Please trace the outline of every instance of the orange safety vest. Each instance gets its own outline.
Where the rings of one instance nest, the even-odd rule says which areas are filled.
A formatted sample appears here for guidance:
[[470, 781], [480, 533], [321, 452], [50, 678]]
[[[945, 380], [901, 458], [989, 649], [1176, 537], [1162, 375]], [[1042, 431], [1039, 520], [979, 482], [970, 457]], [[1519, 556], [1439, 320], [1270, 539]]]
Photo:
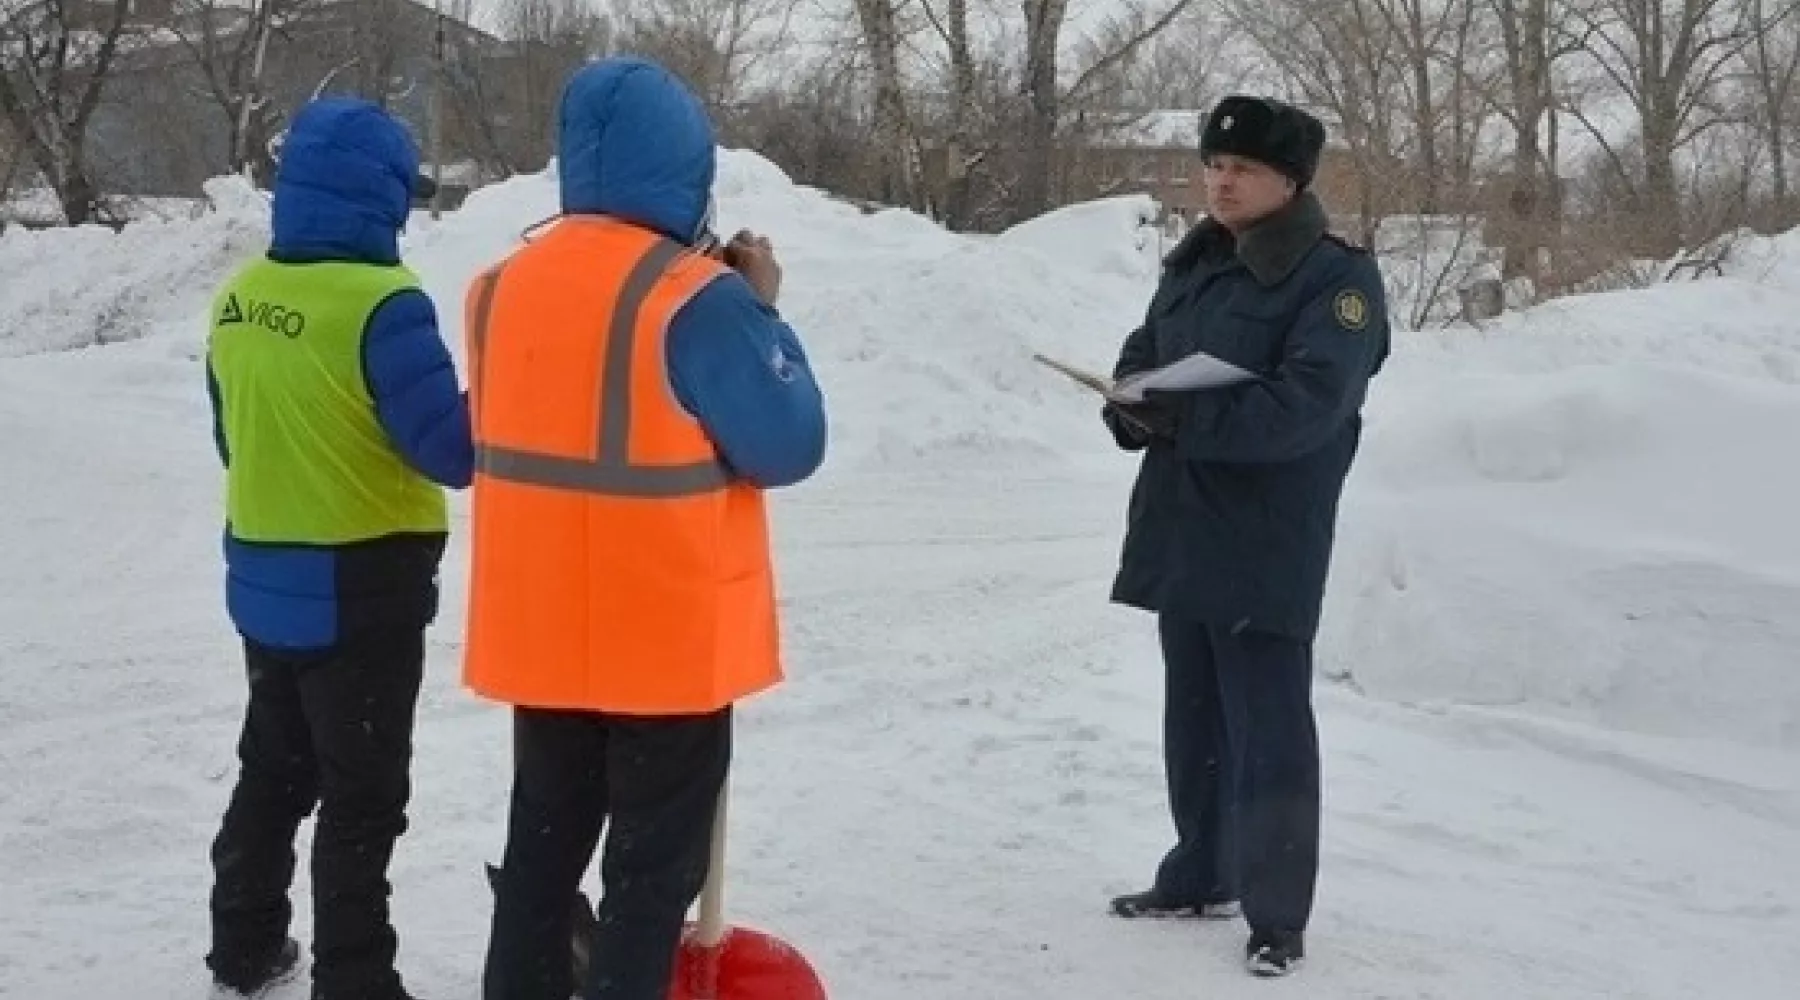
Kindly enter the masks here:
[[481, 695], [515, 705], [640, 715], [705, 714], [776, 684], [781, 678], [774, 582], [762, 490], [729, 475], [698, 421], [679, 405], [666, 372], [665, 342], [671, 319], [681, 306], [726, 270], [724, 265], [651, 232], [605, 217], [568, 217], [475, 280], [466, 299], [466, 324], [476, 468], [472, 490], [472, 562], [464, 668], [465, 684]]

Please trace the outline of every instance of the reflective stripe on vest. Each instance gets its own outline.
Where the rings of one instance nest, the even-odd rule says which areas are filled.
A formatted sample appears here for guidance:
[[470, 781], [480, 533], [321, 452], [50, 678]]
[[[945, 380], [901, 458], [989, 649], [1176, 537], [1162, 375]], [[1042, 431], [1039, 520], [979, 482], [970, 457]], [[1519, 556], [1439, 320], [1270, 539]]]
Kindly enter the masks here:
[[[660, 240], [637, 262], [627, 276], [610, 319], [600, 383], [601, 412], [597, 436], [597, 454], [586, 460], [477, 443], [476, 466], [481, 473], [506, 481], [600, 495], [651, 498], [688, 496], [719, 490], [730, 482], [726, 469], [715, 460], [673, 466], [633, 465], [629, 455], [632, 380], [631, 369], [639, 313], [658, 280], [685, 249], [672, 241]], [[479, 381], [494, 293], [504, 270], [504, 265], [482, 277], [477, 293], [470, 339]]]

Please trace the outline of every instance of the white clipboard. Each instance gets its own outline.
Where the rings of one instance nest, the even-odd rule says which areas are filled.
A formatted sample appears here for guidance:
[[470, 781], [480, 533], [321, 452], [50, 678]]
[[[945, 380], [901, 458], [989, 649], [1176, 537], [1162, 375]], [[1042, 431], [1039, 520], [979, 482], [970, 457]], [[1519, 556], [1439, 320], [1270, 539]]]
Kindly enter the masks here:
[[1167, 365], [1135, 374], [1117, 382], [1035, 352], [1033, 359], [1114, 402], [1131, 404], [1144, 402], [1145, 391], [1184, 391], [1222, 387], [1257, 379], [1256, 374], [1205, 353], [1197, 352]]

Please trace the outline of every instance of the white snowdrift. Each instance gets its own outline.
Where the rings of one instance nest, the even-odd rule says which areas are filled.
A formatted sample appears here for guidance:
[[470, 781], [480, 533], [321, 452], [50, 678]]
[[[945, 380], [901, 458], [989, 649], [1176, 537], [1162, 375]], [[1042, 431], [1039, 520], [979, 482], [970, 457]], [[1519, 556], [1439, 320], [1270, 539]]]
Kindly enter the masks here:
[[[1745, 245], [1729, 278], [1557, 301], [1486, 327], [1403, 335], [1373, 395], [1364, 456], [1350, 487], [1323, 650], [1333, 669], [1376, 697], [1533, 706], [1629, 729], [1800, 745], [1800, 675], [1782, 662], [1800, 627], [1782, 608], [1800, 596], [1800, 533], [1789, 525], [1800, 491], [1785, 438], [1800, 419], [1800, 237]], [[783, 310], [807, 343], [831, 401], [833, 446], [826, 479], [888, 466], [981, 472], [1129, 467], [1100, 436], [1091, 396], [1028, 361], [1039, 350], [1103, 369], [1141, 310], [1159, 252], [1143, 199], [1120, 198], [1073, 206], [990, 238], [954, 236], [905, 211], [870, 213], [794, 183], [761, 156], [726, 150], [717, 185], [720, 231], [749, 227], [772, 236], [787, 270]], [[176, 357], [198, 356], [204, 305], [221, 274], [264, 239], [267, 205], [235, 180], [220, 180], [208, 189], [218, 209], [197, 222], [10, 234], [1, 240], [0, 354], [69, 348], [162, 330]], [[557, 211], [554, 164], [545, 172], [481, 190], [439, 223], [416, 215], [405, 251], [438, 301], [447, 340], [460, 357], [463, 294], [473, 276]], [[1116, 524], [1118, 511], [1095, 511], [1096, 523]]]
[[1127, 195], [1108, 198], [1069, 207], [1026, 221], [1001, 234], [996, 241], [1006, 249], [1039, 254], [1068, 271], [1141, 281], [1155, 278], [1164, 249], [1161, 233], [1156, 224], [1156, 203], [1147, 195]]
[[[979, 464], [1055, 461], [1093, 428], [1092, 398], [1052, 379], [1028, 359], [1038, 349], [1102, 363], [1128, 325], [1143, 279], [1154, 274], [1154, 246], [1146, 263], [1135, 230], [1142, 206], [1130, 200], [1071, 210], [1072, 223], [1056, 215], [1034, 224], [1031, 232], [987, 240], [951, 234], [910, 212], [867, 213], [821, 192], [796, 186], [775, 166], [755, 155], [726, 150], [719, 165], [717, 230], [726, 236], [744, 227], [771, 237], [786, 272], [781, 310], [802, 337], [832, 402], [832, 475], [847, 469], [924, 459]], [[460, 353], [462, 295], [471, 277], [517, 243], [520, 232], [557, 211], [554, 166], [547, 172], [475, 193], [463, 210], [435, 227], [423, 224], [409, 245], [409, 255], [445, 306], [445, 327]], [[1031, 244], [1035, 254], [1014, 251], [1013, 241]]]
[[13, 226], [0, 233], [0, 357], [105, 345], [143, 337], [161, 325], [188, 322], [223, 274], [239, 259], [260, 249], [266, 241], [267, 207], [262, 198], [239, 179], [225, 178], [208, 183], [206, 191], [216, 208], [196, 219], [148, 220], [128, 224], [120, 233], [100, 225], [32, 231]]
[[[833, 446], [825, 476], [774, 501], [792, 684], [745, 707], [735, 768], [728, 915], [798, 942], [844, 998], [1222, 996], [1246, 990], [1361, 1000], [1405, 995], [1480, 1000], [1789, 996], [1800, 969], [1791, 943], [1800, 933], [1800, 694], [1790, 662], [1800, 634], [1800, 538], [1788, 523], [1800, 494], [1789, 429], [1799, 425], [1800, 248], [1778, 239], [1730, 278], [1552, 304], [1490, 327], [1404, 336], [1371, 401], [1365, 453], [1349, 488], [1321, 655], [1341, 684], [1319, 690], [1327, 766], [1326, 854], [1309, 971], [1295, 984], [1244, 985], [1237, 930], [1128, 927], [1101, 914], [1105, 893], [1139, 886], [1168, 838], [1157, 746], [1161, 674], [1150, 623], [1104, 603], [1132, 466], [1099, 430], [1093, 397], [1028, 360], [1035, 349], [1103, 369], [1141, 313], [1155, 266], [1130, 200], [1074, 207], [995, 238], [954, 237], [905, 212], [872, 214], [792, 184], [764, 160], [734, 152], [721, 165], [719, 227], [771, 234], [787, 267], [783, 310], [809, 344], [832, 404]], [[0, 389], [0, 849], [0, 991], [30, 997], [201, 996], [207, 844], [227, 788], [243, 684], [218, 579], [219, 482], [196, 360], [213, 283], [264, 240], [264, 208], [215, 186], [223, 208], [202, 221], [0, 239], [0, 355]], [[421, 704], [412, 828], [395, 856], [395, 907], [409, 983], [423, 996], [475, 996], [489, 913], [478, 861], [496, 857], [506, 809], [506, 718], [456, 685], [467, 553], [461, 497]], [[550, 175], [489, 188], [437, 224], [419, 215], [407, 240], [458, 353], [467, 280], [557, 207]]]
[[1649, 733], [1800, 747], [1800, 674], [1792, 662], [1800, 631], [1800, 532], [1793, 526], [1800, 481], [1783, 442], [1800, 423], [1800, 390], [1775, 380], [1629, 361], [1530, 375], [1503, 375], [1406, 358], [1371, 418], [1370, 443], [1351, 498], [1325, 647], [1336, 671], [1352, 675], [1362, 691], [1381, 698], [1523, 706]]

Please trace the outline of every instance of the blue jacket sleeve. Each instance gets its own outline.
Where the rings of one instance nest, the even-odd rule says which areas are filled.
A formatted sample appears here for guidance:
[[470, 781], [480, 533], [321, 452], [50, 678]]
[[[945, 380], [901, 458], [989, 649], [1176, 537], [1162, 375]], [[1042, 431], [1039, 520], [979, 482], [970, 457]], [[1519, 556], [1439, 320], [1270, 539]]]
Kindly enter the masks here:
[[1292, 461], [1325, 444], [1362, 405], [1368, 381], [1386, 356], [1389, 334], [1383, 285], [1373, 258], [1354, 253], [1332, 262], [1316, 280], [1288, 338], [1281, 361], [1272, 373], [1259, 380], [1222, 390], [1187, 393], [1176, 439], [1182, 453], [1191, 460], [1252, 463]]
[[209, 354], [203, 361], [206, 372], [206, 382], [212, 420], [212, 431], [216, 449], [222, 464], [229, 467], [229, 449], [224, 431], [220, 388], [212, 368]]
[[364, 375], [380, 423], [393, 445], [408, 463], [421, 474], [448, 488], [467, 488], [473, 473], [473, 447], [466, 393], [460, 391], [454, 366], [440, 335], [433, 304], [423, 291], [409, 290], [391, 296], [374, 311], [365, 329], [362, 348]]
[[666, 351], [671, 384], [679, 403], [697, 418], [715, 445], [724, 463], [736, 474], [765, 489], [788, 486], [806, 479], [822, 464], [828, 431], [822, 396], [803, 349], [793, 330], [734, 272], [711, 283], [678, 311], [671, 324]]

